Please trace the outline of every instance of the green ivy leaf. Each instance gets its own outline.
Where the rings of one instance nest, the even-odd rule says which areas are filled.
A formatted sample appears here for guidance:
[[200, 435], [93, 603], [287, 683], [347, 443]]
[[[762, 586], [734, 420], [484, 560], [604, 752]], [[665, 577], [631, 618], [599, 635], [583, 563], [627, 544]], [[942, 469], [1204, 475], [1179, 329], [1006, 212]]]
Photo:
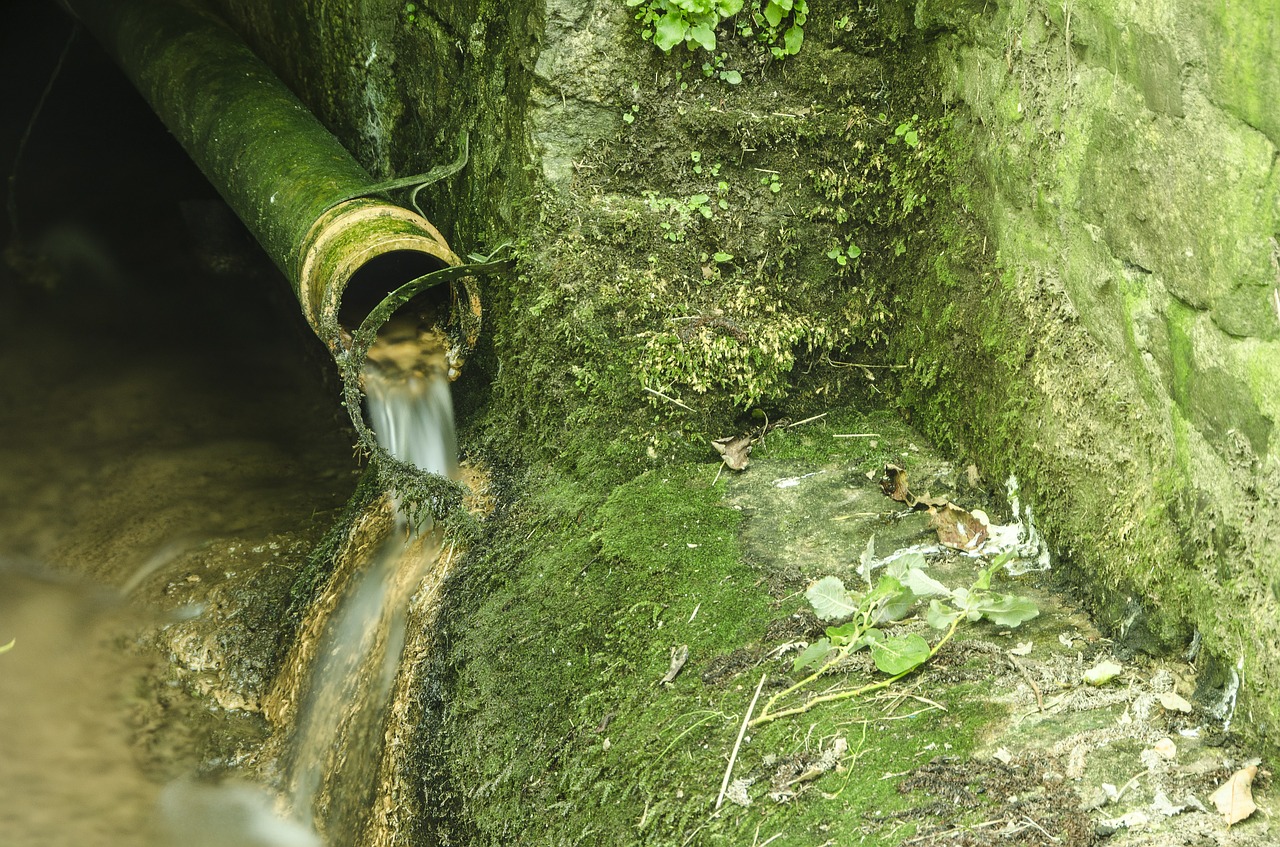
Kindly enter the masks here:
[[[797, 25], [788, 29], [784, 37], [784, 49], [787, 54], [794, 55], [798, 53], [802, 47], [804, 35], [803, 28]], [[909, 138], [908, 140], [909, 145], [916, 146]]]
[[886, 565], [886, 573], [899, 581], [903, 581], [908, 571], [926, 568], [928, 564], [922, 554], [916, 553], [908, 553], [891, 559]]
[[770, 27], [776, 28], [779, 24], [784, 16], [784, 10], [780, 3], [775, 0], [769, 0], [769, 2], [763, 11], [764, 16]]
[[834, 576], [827, 576], [810, 586], [806, 592], [806, 596], [820, 619], [827, 620], [836, 620], [847, 617], [857, 611], [857, 603], [845, 588], [841, 580]]
[[980, 594], [972, 608], [1000, 626], [1015, 627], [1039, 614], [1038, 606], [1030, 599], [1004, 594]]
[[721, 18], [728, 18], [740, 12], [743, 6], [743, 0], [717, 0], [717, 10]]
[[947, 586], [927, 574], [924, 568], [912, 568], [901, 579], [902, 584], [909, 589], [917, 596], [921, 597], [944, 596], [949, 597], [953, 593]]
[[716, 47], [716, 37], [713, 28], [706, 24], [698, 24], [690, 28], [688, 38], [709, 52], [713, 52]]
[[917, 599], [913, 592], [892, 576], [883, 573], [878, 580], [874, 589], [870, 595], [869, 600], [877, 609], [875, 619], [876, 623], [901, 619], [905, 616]]
[[935, 629], [942, 630], [948, 629], [963, 613], [935, 599], [930, 601], [929, 609], [926, 615], [926, 622]]
[[731, 85], [739, 85], [742, 81], [741, 73], [735, 70], [720, 72], [720, 78], [725, 82]]
[[830, 652], [833, 648], [831, 642], [824, 637], [808, 645], [793, 661], [793, 671], [798, 671], [805, 668], [819, 664]]
[[681, 13], [674, 11], [670, 11], [658, 20], [655, 26], [655, 33], [654, 40], [656, 45], [665, 52], [669, 52], [676, 45], [684, 42], [688, 25]]
[[920, 666], [929, 657], [930, 647], [924, 638], [917, 634], [912, 633], [879, 640], [871, 644], [871, 655], [878, 669], [889, 675], [901, 674]]
[[854, 652], [865, 646], [872, 645], [882, 640], [884, 636], [881, 630], [872, 627], [863, 632], [858, 638], [853, 641], [850, 647], [850, 652]]
[[862, 625], [857, 621], [852, 621], [837, 627], [829, 627], [825, 630], [827, 637], [831, 639], [832, 643], [838, 645], [843, 645], [863, 634]]

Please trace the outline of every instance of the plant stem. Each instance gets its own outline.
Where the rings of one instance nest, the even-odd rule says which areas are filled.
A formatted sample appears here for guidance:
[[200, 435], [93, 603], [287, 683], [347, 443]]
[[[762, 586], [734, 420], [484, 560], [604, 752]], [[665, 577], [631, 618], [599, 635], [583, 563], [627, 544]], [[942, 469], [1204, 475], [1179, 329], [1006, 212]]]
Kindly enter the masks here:
[[843, 649], [840, 655], [813, 674], [770, 699], [757, 717], [748, 724], [753, 727], [781, 718], [804, 713], [820, 704], [855, 698], [887, 687], [902, 678], [917, 671], [935, 657], [942, 648], [953, 636], [959, 625], [967, 616], [967, 610], [963, 610], [957, 616], [944, 634], [930, 650], [929, 654], [919, 665], [888, 678], [853, 689], [817, 696], [800, 705], [776, 713], [771, 710], [776, 701], [815, 680], [844, 656]]

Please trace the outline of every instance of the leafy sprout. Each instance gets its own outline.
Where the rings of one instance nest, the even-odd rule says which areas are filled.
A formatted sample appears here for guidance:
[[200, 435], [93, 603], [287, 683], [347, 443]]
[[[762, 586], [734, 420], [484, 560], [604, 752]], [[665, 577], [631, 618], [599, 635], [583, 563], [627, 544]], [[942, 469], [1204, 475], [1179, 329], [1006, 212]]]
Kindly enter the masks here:
[[[1015, 627], [1039, 614], [1037, 606], [1029, 599], [992, 590], [992, 576], [1008, 561], [1010, 554], [1002, 554], [967, 587], [951, 588], [929, 574], [926, 559], [916, 552], [889, 560], [879, 578], [871, 580], [874, 538], [862, 555], [860, 572], [869, 586], [861, 595], [851, 592], [837, 576], [826, 576], [811, 585], [805, 594], [816, 615], [824, 621], [845, 622], [827, 628], [824, 636], [806, 647], [794, 660], [793, 671], [812, 670], [805, 678], [773, 696], [751, 724], [756, 725], [786, 716], [803, 713], [821, 703], [856, 697], [885, 687], [921, 667], [941, 650], [964, 621], [975, 622], [985, 618], [1000, 626]], [[814, 683], [858, 651], [867, 648], [878, 670], [889, 677], [865, 685], [814, 696], [799, 705], [774, 712], [778, 703]], [[926, 622], [944, 634], [932, 645], [917, 633], [887, 635], [881, 627], [904, 618], [919, 602], [927, 600]]]

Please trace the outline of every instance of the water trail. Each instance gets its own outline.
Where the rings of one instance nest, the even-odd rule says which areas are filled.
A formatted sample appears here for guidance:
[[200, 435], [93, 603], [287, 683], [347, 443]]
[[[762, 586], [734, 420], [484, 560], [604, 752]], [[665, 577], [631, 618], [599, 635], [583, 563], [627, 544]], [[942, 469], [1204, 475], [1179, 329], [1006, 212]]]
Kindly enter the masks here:
[[[405, 641], [407, 608], [413, 595], [439, 558], [440, 533], [431, 526], [410, 527], [398, 510], [395, 529], [353, 577], [326, 628], [317, 653], [308, 696], [299, 717], [292, 757], [292, 806], [298, 820], [313, 823], [330, 845], [356, 845], [367, 830], [376, 795], [388, 706]], [[451, 399], [441, 345], [413, 329], [392, 323], [371, 352], [363, 375], [370, 423], [381, 444], [393, 455], [428, 471], [457, 478], [458, 468]]]

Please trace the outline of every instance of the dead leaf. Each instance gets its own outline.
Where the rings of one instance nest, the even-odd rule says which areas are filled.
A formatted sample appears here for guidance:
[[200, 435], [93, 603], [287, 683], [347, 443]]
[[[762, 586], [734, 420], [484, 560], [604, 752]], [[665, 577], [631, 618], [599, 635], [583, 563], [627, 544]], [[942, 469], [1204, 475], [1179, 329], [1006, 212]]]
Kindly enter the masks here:
[[1192, 704], [1175, 692], [1163, 692], [1158, 695], [1158, 699], [1163, 708], [1169, 711], [1185, 713], [1190, 713], [1194, 710]]
[[1011, 655], [1018, 656], [1027, 656], [1033, 651], [1034, 645], [1034, 641], [1027, 641], [1025, 642], [1019, 642], [1016, 647], [1009, 649], [1008, 651]]
[[887, 464], [883, 474], [879, 481], [882, 492], [891, 499], [913, 506], [916, 500], [909, 491], [907, 471], [899, 466]]
[[968, 551], [975, 551], [988, 539], [988, 526], [965, 510], [948, 502], [943, 506], [930, 508], [930, 526], [936, 529], [940, 545], [954, 549]]
[[669, 669], [661, 680], [659, 684], [664, 685], [670, 685], [687, 662], [689, 651], [688, 645], [679, 645], [681, 646], [671, 648], [671, 657]]
[[1250, 765], [1237, 771], [1209, 797], [1210, 801], [1224, 817], [1228, 826], [1248, 818], [1257, 808], [1252, 798], [1251, 785], [1258, 771], [1257, 765]]
[[943, 508], [952, 504], [946, 497], [933, 497], [927, 493], [925, 495], [913, 498], [912, 508], [916, 510], [923, 511], [933, 508]]
[[739, 435], [726, 437], [712, 441], [712, 446], [722, 458], [725, 465], [732, 470], [739, 471], [745, 470], [749, 464], [749, 455], [752, 449], [753, 441], [749, 435]]

